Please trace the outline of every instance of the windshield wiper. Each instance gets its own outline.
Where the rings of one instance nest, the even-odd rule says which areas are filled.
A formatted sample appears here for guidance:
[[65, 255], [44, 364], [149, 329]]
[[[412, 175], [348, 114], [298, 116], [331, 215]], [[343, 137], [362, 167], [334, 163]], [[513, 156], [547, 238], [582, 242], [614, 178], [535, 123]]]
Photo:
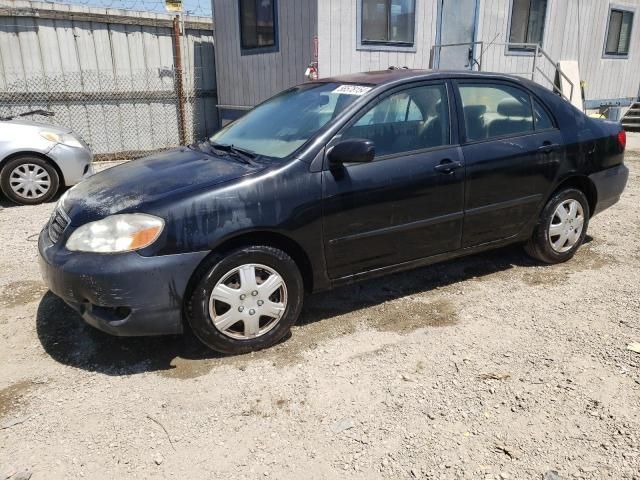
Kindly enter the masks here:
[[11, 120], [18, 117], [22, 117], [34, 115], [39, 115], [48, 117], [53, 116], [54, 116], [54, 112], [40, 109], [30, 111], [26, 112], [16, 115], [5, 117], [0, 117], [0, 120], [6, 121]]
[[252, 160], [256, 158], [257, 154], [251, 151], [232, 145], [220, 144], [213, 142], [209, 142], [213, 150], [217, 150], [222, 151], [231, 155], [249, 165], [255, 166], [258, 164]]

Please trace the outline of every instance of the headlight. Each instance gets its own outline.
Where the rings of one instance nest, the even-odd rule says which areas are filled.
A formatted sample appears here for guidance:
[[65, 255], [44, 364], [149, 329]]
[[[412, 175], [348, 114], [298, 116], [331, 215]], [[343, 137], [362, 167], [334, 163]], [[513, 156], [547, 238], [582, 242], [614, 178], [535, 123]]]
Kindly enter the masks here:
[[67, 241], [66, 246], [67, 250], [102, 253], [113, 253], [137, 250], [151, 245], [158, 238], [164, 227], [163, 219], [147, 214], [116, 214], [94, 222], [83, 225], [73, 232]]
[[46, 131], [41, 131], [40, 134], [45, 139], [55, 143], [58, 143], [77, 148], [83, 148], [82, 142], [72, 134], [62, 134]]

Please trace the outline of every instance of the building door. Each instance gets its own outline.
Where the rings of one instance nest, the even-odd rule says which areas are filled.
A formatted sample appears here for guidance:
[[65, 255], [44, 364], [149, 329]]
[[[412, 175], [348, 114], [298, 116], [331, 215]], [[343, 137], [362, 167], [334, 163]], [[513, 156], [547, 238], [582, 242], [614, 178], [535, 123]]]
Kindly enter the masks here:
[[476, 27], [476, 20], [478, 13], [478, 0], [439, 0], [438, 25], [436, 43], [441, 45], [452, 44], [469, 44], [457, 46], [443, 47], [436, 50], [436, 64], [441, 69], [456, 70], [469, 69], [474, 69], [474, 49], [471, 43], [475, 41]]

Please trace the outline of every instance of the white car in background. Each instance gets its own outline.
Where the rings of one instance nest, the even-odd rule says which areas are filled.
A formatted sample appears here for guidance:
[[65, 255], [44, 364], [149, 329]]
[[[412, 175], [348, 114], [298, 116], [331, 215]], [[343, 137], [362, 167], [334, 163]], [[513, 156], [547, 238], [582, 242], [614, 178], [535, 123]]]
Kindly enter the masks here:
[[[9, 117], [0, 119], [0, 188], [6, 197], [17, 204], [32, 205], [48, 201], [62, 188], [74, 185], [93, 173], [93, 155], [89, 148], [81, 139], [69, 129], [42, 123]], [[47, 116], [54, 115], [50, 112], [38, 110], [21, 114], [20, 117], [37, 114]]]

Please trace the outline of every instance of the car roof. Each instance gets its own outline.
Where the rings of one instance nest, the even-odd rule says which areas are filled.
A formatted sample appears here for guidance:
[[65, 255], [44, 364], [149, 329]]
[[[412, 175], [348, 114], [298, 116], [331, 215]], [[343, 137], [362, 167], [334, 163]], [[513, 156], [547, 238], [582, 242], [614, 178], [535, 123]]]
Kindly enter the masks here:
[[354, 83], [363, 84], [376, 85], [376, 86], [395, 83], [400, 83], [404, 80], [424, 80], [448, 78], [454, 77], [459, 78], [481, 78], [504, 79], [514, 80], [523, 83], [527, 83], [525, 79], [516, 76], [498, 73], [470, 71], [468, 70], [429, 70], [417, 69], [391, 68], [385, 70], [356, 73], [335, 76], [321, 79], [322, 82]]

